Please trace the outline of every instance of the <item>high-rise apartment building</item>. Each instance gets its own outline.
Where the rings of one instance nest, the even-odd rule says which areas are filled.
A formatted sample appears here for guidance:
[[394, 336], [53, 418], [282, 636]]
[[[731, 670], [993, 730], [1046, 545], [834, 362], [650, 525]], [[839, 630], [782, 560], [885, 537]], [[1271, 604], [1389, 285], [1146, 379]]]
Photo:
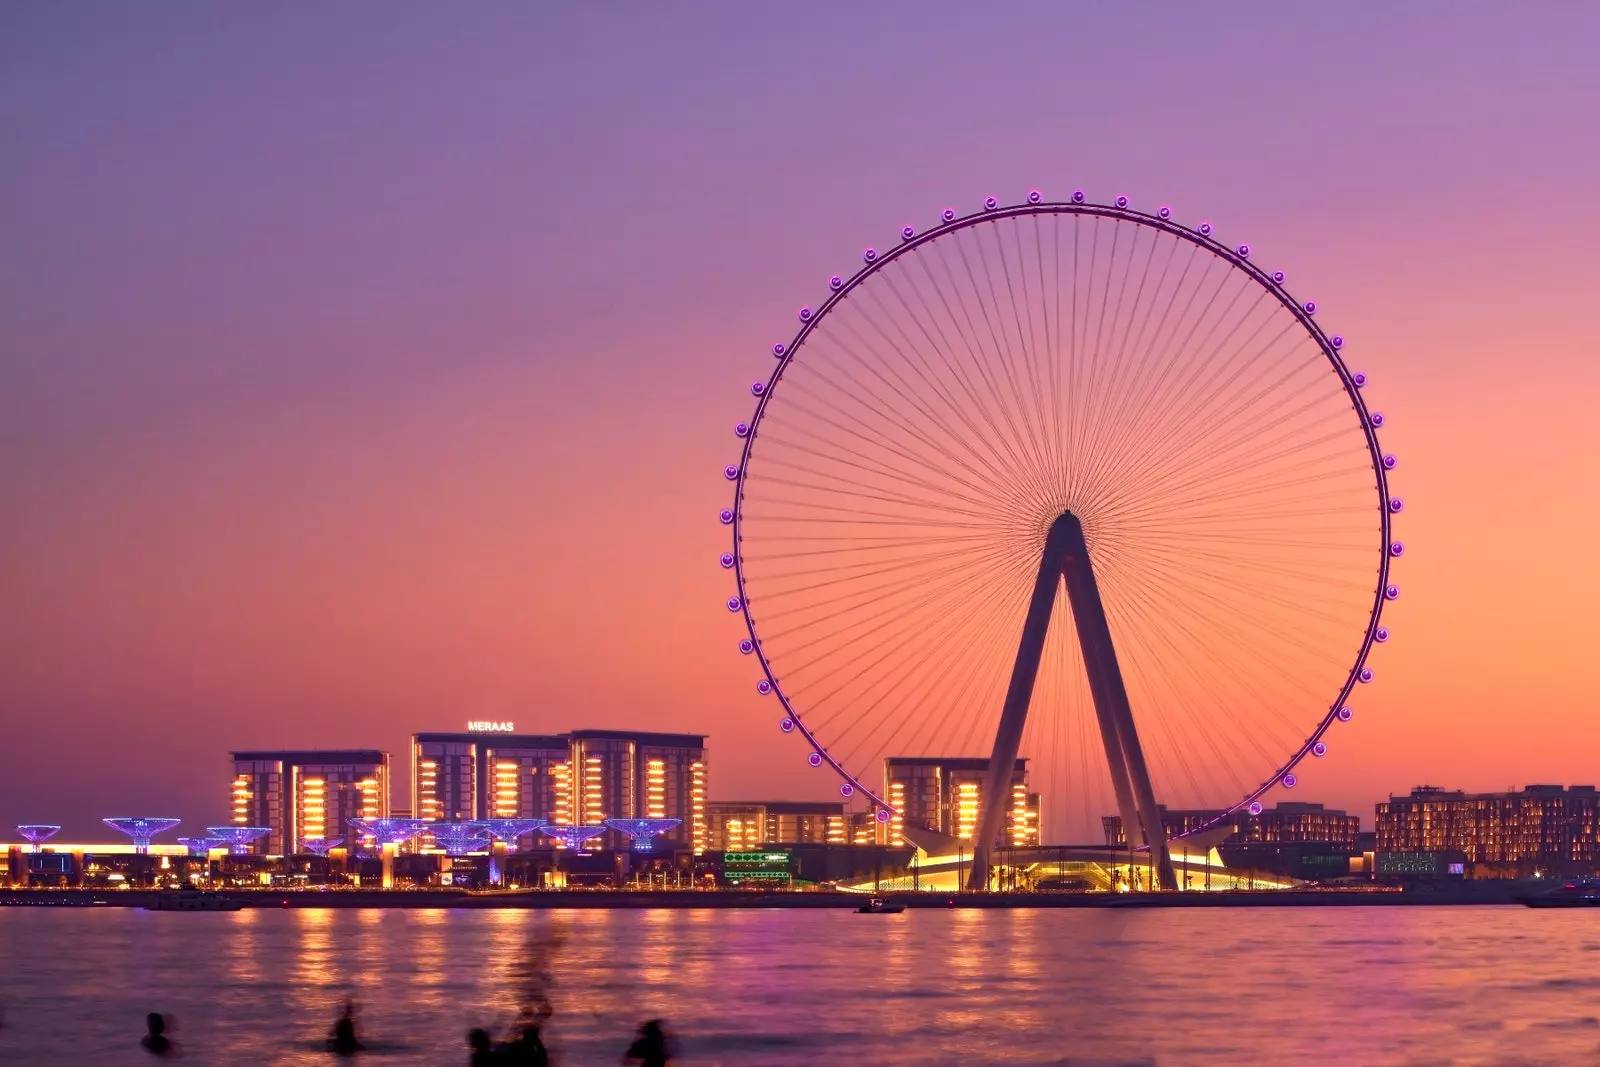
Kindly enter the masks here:
[[[572, 791], [571, 822], [581, 825], [597, 825], [609, 818], [665, 818], [682, 820], [677, 827], [658, 838], [658, 847], [691, 848], [697, 854], [706, 850], [709, 844], [706, 803], [707, 763], [703, 735], [604, 730], [572, 731], [568, 772]], [[609, 847], [627, 847], [614, 831], [607, 831], [603, 842]]]
[[285, 751], [242, 751], [230, 753], [233, 771], [231, 786], [231, 820], [235, 825], [268, 826], [272, 832], [254, 847], [263, 854], [281, 855], [300, 851], [307, 840], [347, 841], [351, 833], [349, 819], [387, 817], [390, 813], [390, 754], [377, 750], [289, 750]]
[[418, 733], [412, 737], [412, 784], [414, 817], [431, 821], [454, 821], [493, 818], [543, 818], [554, 823], [570, 822], [573, 796], [570, 775], [571, 742], [565, 735], [516, 734], [505, 729], [512, 724], [484, 722], [467, 731]]
[[[986, 758], [956, 757], [886, 757], [884, 769], [884, 796], [894, 814], [883, 827], [882, 840], [891, 845], [908, 844], [901, 832], [905, 825], [931, 829], [969, 843], [976, 831], [989, 764]], [[1028, 792], [1026, 759], [1020, 758], [1015, 763], [1003, 825], [995, 843], [1001, 847], [1036, 845], [1042, 840], [1039, 794]]]
[[712, 851], [739, 851], [767, 845], [820, 843], [839, 844], [850, 843], [854, 819], [841, 802], [762, 801], [756, 802], [714, 801], [707, 804], [709, 847]]
[[1376, 805], [1375, 848], [1378, 853], [1461, 852], [1471, 863], [1501, 868], [1507, 873], [1592, 873], [1600, 868], [1600, 795], [1594, 786], [1531, 785], [1521, 790], [1498, 793], [1469, 793], [1422, 785], [1406, 796], [1394, 796]]

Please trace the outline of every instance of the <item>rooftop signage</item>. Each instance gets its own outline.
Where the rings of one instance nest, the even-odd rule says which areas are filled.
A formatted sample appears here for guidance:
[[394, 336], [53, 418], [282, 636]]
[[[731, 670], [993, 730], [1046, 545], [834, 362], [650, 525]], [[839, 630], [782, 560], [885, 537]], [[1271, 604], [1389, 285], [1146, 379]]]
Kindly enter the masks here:
[[510, 721], [473, 720], [467, 723], [467, 731], [474, 733], [515, 733], [514, 723]]

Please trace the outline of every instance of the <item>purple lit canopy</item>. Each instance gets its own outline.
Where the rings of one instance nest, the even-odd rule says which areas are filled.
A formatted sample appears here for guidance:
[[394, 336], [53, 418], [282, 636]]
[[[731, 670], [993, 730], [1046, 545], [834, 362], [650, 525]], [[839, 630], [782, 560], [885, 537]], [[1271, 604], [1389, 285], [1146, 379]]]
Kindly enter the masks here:
[[142, 854], [147, 853], [151, 841], [155, 836], [164, 833], [180, 824], [181, 820], [176, 818], [129, 817], [114, 817], [102, 819], [105, 824], [129, 837], [133, 843], [136, 853]]

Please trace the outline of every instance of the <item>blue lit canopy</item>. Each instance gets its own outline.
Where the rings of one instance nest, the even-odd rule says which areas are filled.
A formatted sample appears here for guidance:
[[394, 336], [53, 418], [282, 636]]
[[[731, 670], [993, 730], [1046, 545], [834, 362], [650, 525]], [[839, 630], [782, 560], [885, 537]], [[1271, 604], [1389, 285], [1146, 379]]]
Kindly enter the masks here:
[[306, 852], [320, 856], [326, 855], [332, 849], [342, 843], [331, 839], [303, 839], [302, 846]]
[[572, 849], [581, 849], [585, 843], [602, 834], [609, 828], [603, 824], [595, 825], [571, 825], [547, 824], [538, 828], [542, 833], [555, 839], [566, 847]]
[[450, 856], [463, 856], [475, 851], [485, 851], [488, 845], [489, 837], [487, 830], [472, 822], [437, 822], [427, 824], [423, 832], [431, 835], [439, 846]]
[[179, 818], [127, 817], [103, 818], [105, 824], [129, 837], [133, 843], [136, 853], [147, 853], [150, 842], [155, 836], [164, 833], [180, 824]]
[[364, 836], [370, 836], [381, 845], [390, 844], [398, 844], [426, 831], [430, 824], [424, 820], [409, 818], [389, 818], [351, 818], [347, 823]]
[[37, 849], [45, 841], [56, 835], [61, 829], [60, 825], [42, 824], [23, 824], [16, 827], [20, 835]]
[[514, 846], [518, 839], [534, 832], [547, 824], [548, 820], [537, 818], [518, 819], [514, 818], [493, 818], [473, 821], [472, 825], [480, 828], [491, 836]]
[[645, 818], [643, 819], [606, 819], [605, 825], [626, 835], [631, 839], [633, 851], [652, 852], [654, 837], [680, 826], [682, 820], [677, 818]]
[[186, 847], [191, 857], [206, 857], [212, 848], [220, 847], [229, 843], [220, 838], [214, 837], [179, 837], [176, 841]]
[[208, 834], [229, 844], [230, 855], [248, 855], [251, 844], [260, 838], [271, 833], [271, 827], [261, 827], [227, 825], [223, 826], [209, 826], [205, 828]]

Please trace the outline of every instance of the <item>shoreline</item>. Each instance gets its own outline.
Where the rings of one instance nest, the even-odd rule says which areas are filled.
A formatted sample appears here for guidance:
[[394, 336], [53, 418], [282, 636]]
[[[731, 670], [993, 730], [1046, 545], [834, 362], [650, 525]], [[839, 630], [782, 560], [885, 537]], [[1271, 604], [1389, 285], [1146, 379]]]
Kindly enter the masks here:
[[[493, 892], [439, 889], [409, 890], [287, 890], [217, 890], [217, 896], [246, 908], [361, 908], [470, 910], [504, 908], [531, 910], [580, 909], [856, 909], [870, 896], [864, 893], [715, 890], [529, 890]], [[1516, 883], [1473, 885], [1412, 891], [1354, 889], [1193, 891], [1156, 894], [1070, 893], [977, 893], [887, 892], [874, 895], [913, 908], [1039, 909], [1070, 908], [1345, 907], [1410, 906], [1517, 905], [1530, 887]], [[0, 907], [110, 907], [143, 908], [157, 903], [161, 890], [20, 890], [0, 890]]]

